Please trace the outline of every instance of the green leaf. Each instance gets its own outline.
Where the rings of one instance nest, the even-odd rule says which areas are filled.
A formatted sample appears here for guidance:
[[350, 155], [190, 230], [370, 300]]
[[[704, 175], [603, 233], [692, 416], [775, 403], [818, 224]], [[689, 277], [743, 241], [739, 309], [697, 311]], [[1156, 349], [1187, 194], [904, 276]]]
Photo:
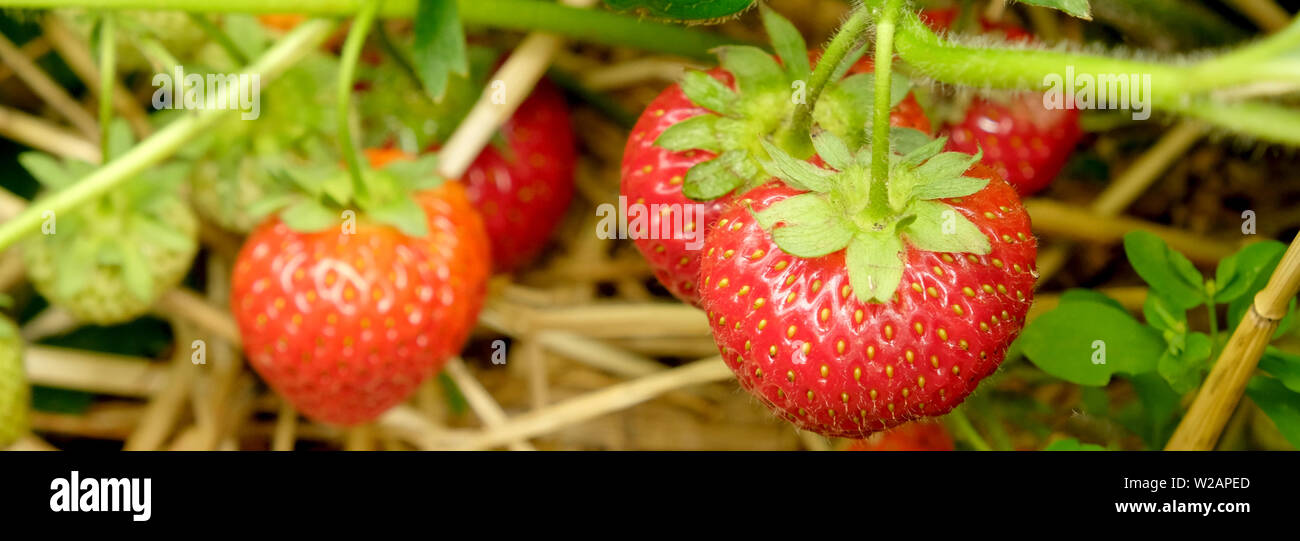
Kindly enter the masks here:
[[852, 153], [843, 140], [830, 132], [823, 132], [811, 139], [818, 155], [828, 164], [837, 169], [842, 171], [848, 168], [854, 160]]
[[264, 218], [284, 208], [299, 198], [299, 194], [287, 193], [284, 193], [267, 196], [259, 199], [247, 207], [245, 211], [248, 216], [256, 221], [260, 221]]
[[1250, 380], [1247, 386], [1246, 393], [1274, 423], [1289, 443], [1300, 448], [1300, 395], [1287, 388], [1279, 380], [1260, 376], [1256, 376]]
[[147, 263], [134, 242], [124, 240], [120, 242], [122, 258], [121, 262], [122, 278], [128, 291], [139, 300], [148, 302], [153, 299], [154, 287], [152, 274]]
[[1086, 20], [1092, 20], [1090, 12], [1089, 0], [1017, 0], [1024, 4], [1054, 9], [1062, 11], [1074, 17]]
[[22, 152], [18, 157], [19, 163], [39, 182], [46, 188], [52, 191], [58, 191], [76, 183], [78, 179], [68, 172], [61, 163], [50, 155], [34, 151]]
[[302, 199], [285, 209], [280, 215], [281, 220], [292, 229], [302, 232], [318, 232], [340, 223], [340, 217], [328, 208], [313, 199]]
[[1173, 390], [1164, 379], [1155, 373], [1147, 373], [1130, 377], [1129, 381], [1138, 397], [1138, 402], [1142, 415], [1139, 421], [1139, 426], [1135, 429], [1149, 448], [1159, 448], [1167, 441], [1173, 430], [1177, 416], [1181, 409], [1181, 395]]
[[[89, 283], [91, 273], [95, 271], [97, 258], [95, 242], [74, 242], [72, 248], [56, 256], [59, 263], [58, 271], [55, 275], [55, 287], [61, 297], [71, 297], [84, 289]], [[41, 241], [49, 242], [42, 237]]]
[[755, 214], [757, 220], [764, 228], [772, 231], [773, 240], [786, 252], [801, 257], [819, 257], [843, 249], [854, 235], [848, 223], [836, 214], [825, 197], [814, 193], [808, 193], [793, 196], [779, 201]]
[[1168, 331], [1180, 335], [1184, 335], [1188, 332], [1186, 309], [1178, 308], [1161, 296], [1158, 292], [1152, 291], [1148, 295], [1144, 303], [1143, 310], [1144, 318], [1147, 324], [1162, 331]]
[[762, 166], [770, 174], [782, 180], [796, 189], [825, 192], [830, 189], [834, 173], [816, 166], [806, 161], [795, 159], [768, 141], [764, 140], [762, 145], [772, 159], [767, 162], [762, 162]]
[[[988, 183], [987, 179], [968, 177], [953, 177], [951, 178], [931, 181], [919, 185], [914, 188], [912, 196], [919, 200], [929, 200], [960, 197], [971, 195], [984, 189]], [[916, 175], [920, 177], [922, 173], [918, 171]]]
[[756, 47], [750, 46], [721, 46], [717, 51], [721, 67], [735, 76], [736, 86], [740, 92], [752, 94], [785, 87], [789, 84], [782, 68], [770, 54]]
[[1270, 345], [1261, 358], [1259, 365], [1260, 369], [1278, 379], [1289, 389], [1300, 394], [1300, 356], [1282, 351]]
[[1286, 249], [1286, 245], [1276, 241], [1268, 241], [1248, 245], [1236, 253], [1220, 261], [1216, 271], [1215, 284], [1217, 289], [1214, 295], [1214, 301], [1220, 303], [1229, 302], [1247, 293], [1255, 283], [1263, 269], [1276, 266]]
[[824, 129], [841, 136], [851, 148], [860, 146], [869, 140], [870, 134], [867, 126], [873, 110], [874, 82], [874, 74], [867, 73], [854, 75], [840, 80], [832, 79], [833, 82], [827, 85], [817, 102], [813, 104], [813, 116], [815, 123]]
[[1088, 289], [1074, 288], [1076, 289], [1070, 289], [1061, 294], [1059, 303], [1063, 304], [1077, 302], [1091, 302], [1105, 304], [1126, 312], [1126, 308], [1116, 300], [1097, 291]]
[[686, 119], [671, 126], [659, 135], [654, 144], [663, 148], [676, 152], [696, 149], [705, 150], [716, 153], [721, 151], [721, 144], [716, 131], [717, 123], [720, 117], [709, 114], [703, 114]]
[[737, 94], [721, 82], [704, 72], [698, 71], [687, 71], [684, 75], [680, 85], [682, 90], [694, 104], [724, 115], [730, 115], [735, 113], [735, 105], [738, 100]]
[[1102, 446], [1094, 444], [1081, 443], [1077, 438], [1068, 438], [1067, 439], [1057, 440], [1043, 449], [1045, 451], [1105, 451], [1106, 449]]
[[1167, 351], [1161, 355], [1157, 362], [1157, 371], [1170, 385], [1173, 390], [1179, 393], [1187, 393], [1194, 389], [1200, 384], [1211, 353], [1212, 344], [1210, 338], [1202, 333], [1195, 332], [1187, 335], [1184, 348], [1179, 352]]
[[736, 14], [748, 8], [753, 4], [755, 0], [703, 0], [691, 1], [669, 0], [605, 0], [606, 4], [612, 9], [619, 11], [633, 11], [640, 14], [660, 18], [674, 20], [709, 20], [722, 18]]
[[903, 229], [909, 242], [921, 250], [937, 252], [988, 254], [991, 250], [990, 242], [986, 235], [963, 215], [950, 206], [942, 203], [926, 201], [918, 201], [911, 207], [917, 217]]
[[904, 248], [900, 238], [891, 230], [877, 232], [868, 232], [855, 236], [846, 249], [845, 262], [848, 272], [851, 286], [856, 297], [862, 302], [888, 302], [896, 291], [901, 281], [904, 270], [902, 255]]
[[725, 152], [714, 159], [695, 165], [688, 171], [683, 183], [683, 195], [696, 201], [709, 201], [725, 195], [740, 186], [748, 179], [759, 173], [745, 150], [734, 149]]
[[811, 75], [811, 67], [809, 62], [806, 42], [800, 32], [786, 19], [765, 4], [759, 4], [763, 24], [771, 42], [774, 50], [782, 61], [789, 79], [807, 81]]
[[1189, 260], [1181, 254], [1170, 249], [1158, 236], [1146, 231], [1133, 231], [1124, 236], [1124, 248], [1131, 264], [1135, 270], [1154, 290], [1158, 291], [1175, 306], [1183, 310], [1206, 302], [1202, 277]]
[[[933, 142], [929, 135], [917, 129], [897, 126], [891, 126], [890, 131], [890, 142], [894, 152], [905, 156], [910, 154]], [[936, 152], [944, 146], [942, 141], [936, 147]], [[926, 158], [923, 158], [916, 161], [913, 165], [920, 163]]]
[[157, 244], [168, 251], [187, 253], [195, 249], [197, 240], [168, 225], [165, 225], [147, 216], [136, 214], [131, 217], [131, 226], [135, 230], [134, 235], [137, 240]]
[[941, 137], [929, 140], [927, 135], [927, 141], [904, 155], [899, 161], [899, 165], [903, 167], [916, 167], [927, 160], [936, 156], [941, 153], [948, 140], [947, 137]]
[[435, 101], [442, 101], [451, 73], [466, 77], [470, 74], [465, 38], [458, 11], [457, 0], [418, 0], [414, 23], [413, 59], [417, 73], [427, 92]]
[[1114, 373], [1137, 375], [1156, 369], [1156, 361], [1166, 348], [1166, 344], [1157, 331], [1141, 324], [1126, 312], [1108, 304], [1079, 301], [1065, 303], [1033, 320], [1026, 326], [1017, 342], [1026, 356], [1039, 368], [1052, 375], [1076, 384], [1098, 386], [1107, 384]]
[[410, 236], [420, 238], [428, 236], [429, 232], [427, 222], [427, 216], [415, 200], [405, 196], [386, 205], [372, 209], [368, 213], [371, 218], [378, 222], [393, 226]]
[[110, 124], [109, 128], [107, 149], [109, 155], [104, 157], [104, 164], [123, 155], [131, 149], [134, 144], [134, 137], [128, 124], [124, 119], [116, 118]]

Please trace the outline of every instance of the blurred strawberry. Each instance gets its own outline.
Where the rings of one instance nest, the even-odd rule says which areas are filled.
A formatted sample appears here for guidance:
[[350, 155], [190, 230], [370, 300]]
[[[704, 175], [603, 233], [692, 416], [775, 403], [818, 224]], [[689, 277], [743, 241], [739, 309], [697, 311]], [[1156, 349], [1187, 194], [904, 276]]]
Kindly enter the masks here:
[[936, 422], [916, 421], [874, 435], [868, 438], [855, 441], [847, 450], [852, 451], [953, 451], [955, 448], [953, 440], [947, 429], [941, 424]]

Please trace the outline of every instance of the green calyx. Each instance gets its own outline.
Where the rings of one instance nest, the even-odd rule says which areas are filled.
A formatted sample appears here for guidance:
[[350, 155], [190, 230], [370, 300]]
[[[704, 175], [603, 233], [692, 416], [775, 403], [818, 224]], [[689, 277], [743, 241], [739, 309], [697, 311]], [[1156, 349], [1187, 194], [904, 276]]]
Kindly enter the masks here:
[[754, 214], [759, 223], [771, 232], [774, 242], [786, 252], [799, 257], [819, 257], [844, 249], [851, 287], [862, 302], [887, 302], [898, 288], [904, 269], [905, 248], [909, 245], [925, 251], [986, 254], [992, 250], [988, 238], [967, 218], [940, 199], [968, 196], [983, 190], [989, 181], [963, 175], [981, 156], [942, 151], [946, 138], [931, 140], [923, 133], [907, 128], [895, 127], [891, 129], [892, 153], [888, 179], [872, 179], [870, 145], [853, 152], [841, 137], [825, 131], [812, 139], [819, 156], [833, 169], [825, 169], [793, 157], [769, 142], [763, 142], [770, 159], [762, 165], [793, 188], [809, 192], [792, 196]]
[[[190, 164], [182, 162], [172, 162], [143, 172], [136, 179], [73, 212], [43, 216], [42, 233], [33, 237], [25, 250], [33, 280], [50, 286], [41, 292], [54, 299], [73, 299], [94, 288], [118, 283], [144, 310], [165, 289], [181, 279], [197, 251], [198, 220], [179, 195], [179, 188], [189, 175]], [[44, 153], [28, 152], [19, 156], [19, 163], [50, 192], [57, 192], [75, 184], [96, 169], [96, 165], [76, 160], [59, 161]], [[107, 147], [110, 161], [124, 154], [134, 145], [129, 126], [119, 119], [110, 125]]]
[[[780, 61], [761, 49], [749, 46], [726, 46], [715, 49], [721, 67], [735, 78], [735, 90], [705, 72], [690, 71], [679, 84], [691, 102], [712, 112], [682, 121], [665, 130], [654, 144], [675, 152], [702, 150], [718, 154], [715, 158], [695, 165], [685, 175], [682, 193], [693, 200], [706, 201], [718, 198], [740, 188], [757, 186], [770, 179], [772, 175], [761, 164], [771, 159], [764, 142], [785, 129], [797, 106], [807, 98], [807, 85], [812, 75], [806, 43], [792, 24], [765, 6], [761, 6], [763, 21]], [[864, 129], [872, 104], [874, 79], [870, 73], [841, 79], [852, 62], [845, 62], [814, 106], [813, 117], [828, 131], [855, 145], [865, 140]], [[907, 95], [906, 81], [899, 80], [895, 104]], [[807, 158], [803, 149], [782, 147], [783, 152]], [[789, 138], [773, 137], [781, 146]]]
[[271, 176], [292, 185], [295, 189], [263, 199], [249, 209], [250, 214], [262, 217], [278, 211], [280, 219], [292, 229], [303, 232], [319, 232], [345, 223], [350, 217], [349, 212], [361, 215], [373, 222], [393, 226], [412, 238], [429, 236], [426, 214], [412, 196], [414, 192], [435, 188], [444, 181], [437, 173], [437, 155], [426, 155], [414, 160], [395, 160], [381, 168], [364, 167], [362, 173], [367, 190], [364, 194], [356, 192], [349, 171], [336, 165], [294, 166], [282, 162], [271, 167]]

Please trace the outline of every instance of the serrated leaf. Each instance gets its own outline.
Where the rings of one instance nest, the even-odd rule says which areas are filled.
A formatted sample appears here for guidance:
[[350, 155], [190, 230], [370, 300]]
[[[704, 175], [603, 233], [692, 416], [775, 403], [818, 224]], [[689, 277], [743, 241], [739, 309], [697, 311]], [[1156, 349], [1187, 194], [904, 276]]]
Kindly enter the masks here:
[[291, 205], [281, 212], [280, 217], [283, 222], [292, 229], [302, 232], [318, 232], [337, 224], [340, 222], [340, 216], [315, 200], [307, 199], [302, 199]]
[[387, 164], [383, 171], [398, 179], [407, 192], [430, 189], [438, 186], [445, 180], [438, 174], [437, 169], [439, 160], [437, 154], [428, 154], [414, 160], [396, 160]]
[[1205, 300], [1205, 293], [1202, 281], [1194, 267], [1183, 255], [1172, 250], [1157, 235], [1144, 231], [1134, 231], [1125, 235], [1124, 240], [1125, 251], [1133, 268], [1152, 288], [1158, 291], [1177, 308], [1185, 309], [1202, 304]]
[[418, 0], [414, 23], [413, 61], [415, 69], [428, 94], [437, 102], [443, 99], [451, 73], [467, 78], [469, 74], [469, 64], [464, 33], [459, 16], [458, 2], [454, 0]]
[[669, 127], [655, 141], [654, 145], [676, 152], [698, 149], [717, 153], [721, 151], [721, 143], [717, 134], [717, 124], [720, 117], [709, 114], [702, 114], [681, 121]]
[[1018, 0], [1020, 3], [1059, 10], [1077, 18], [1085, 20], [1092, 20], [1089, 2], [1088, 0]]
[[1274, 423], [1289, 443], [1296, 447], [1300, 448], [1300, 394], [1293, 392], [1276, 379], [1260, 376], [1256, 376], [1250, 380], [1246, 389], [1246, 393]]
[[977, 152], [976, 156], [957, 152], [943, 152], [927, 160], [916, 169], [916, 175], [928, 181], [923, 185], [937, 185], [960, 176], [982, 157], [982, 152]]
[[1105, 447], [1094, 444], [1081, 443], [1077, 438], [1065, 438], [1067, 439], [1057, 440], [1043, 449], [1045, 451], [1106, 451]]
[[789, 79], [807, 81], [811, 75], [811, 67], [808, 57], [806, 41], [793, 24], [765, 4], [759, 4], [760, 12], [763, 24], [771, 42], [774, 50], [782, 61]]
[[[984, 189], [990, 181], [986, 179], [971, 177], [954, 177], [950, 178], [935, 180], [923, 183], [915, 187], [912, 194], [914, 198], [922, 201], [949, 198], [962, 197], [974, 194]], [[916, 176], [922, 176], [919, 171]]]
[[1206, 334], [1193, 332], [1186, 335], [1184, 348], [1179, 352], [1166, 350], [1157, 361], [1157, 372], [1165, 379], [1173, 390], [1179, 393], [1187, 393], [1194, 389], [1200, 384], [1211, 353], [1212, 345], [1210, 338]]
[[[899, 161], [900, 166], [907, 167], [915, 167], [928, 160], [940, 154], [947, 142], [947, 137], [942, 137], [931, 139], [927, 137], [927, 141], [908, 152], [904, 152], [904, 156]], [[891, 137], [893, 132], [891, 128]], [[917, 133], [921, 133], [918, 129]]]
[[1076, 384], [1094, 386], [1106, 385], [1113, 374], [1120, 373], [1132, 375], [1143, 374], [1155, 370], [1157, 360], [1167, 347], [1157, 331], [1140, 323], [1126, 312], [1106, 304], [1080, 301], [1061, 305], [1031, 321], [1024, 329], [1017, 343], [1026, 356], [1035, 365], [1049, 374]]
[[756, 47], [748, 46], [725, 46], [717, 48], [717, 54], [722, 68], [734, 76], [738, 90], [743, 93], [753, 94], [777, 88], [786, 88], [789, 84], [784, 72], [770, 54]]
[[986, 254], [991, 251], [990, 242], [986, 235], [964, 216], [947, 204], [927, 201], [917, 201], [912, 208], [916, 218], [903, 229], [909, 243], [922, 250], [937, 252]]
[[755, 214], [758, 221], [765, 229], [771, 230], [774, 242], [786, 252], [801, 257], [819, 257], [843, 249], [848, 244], [854, 233], [842, 217], [836, 215], [824, 197], [818, 194], [809, 193], [790, 197], [777, 202]]
[[19, 162], [38, 182], [51, 191], [57, 191], [76, 183], [78, 179], [71, 174], [60, 162], [51, 156], [40, 152], [30, 151], [21, 153], [18, 157]]
[[693, 103], [699, 106], [724, 115], [730, 115], [735, 113], [735, 105], [738, 99], [737, 94], [718, 80], [704, 72], [698, 71], [686, 71], [680, 84], [682, 90]]
[[175, 228], [161, 223], [149, 217], [137, 214], [132, 216], [131, 221], [136, 239], [157, 244], [165, 249], [175, 252], [183, 252], [187, 253], [196, 248], [196, 239], [192, 238]]
[[887, 231], [863, 233], [855, 236], [846, 249], [845, 262], [848, 272], [851, 286], [856, 297], [862, 302], [888, 302], [896, 290], [901, 281], [905, 266], [902, 258], [903, 248], [902, 242], [892, 229]]
[[1282, 351], [1270, 345], [1261, 358], [1259, 364], [1260, 369], [1278, 379], [1289, 389], [1300, 394], [1300, 356]]
[[[890, 143], [894, 152], [906, 156], [929, 144], [933, 141], [928, 134], [917, 129], [897, 126], [891, 126], [890, 131]], [[917, 164], [925, 160], [925, 157], [916, 161]], [[942, 143], [937, 147], [942, 149]]]
[[853, 154], [843, 140], [830, 132], [824, 132], [812, 138], [813, 144], [819, 156], [828, 164], [841, 171], [847, 169], [854, 160]]
[[123, 281], [126, 286], [127, 291], [139, 300], [147, 302], [152, 300], [154, 292], [153, 276], [147, 263], [134, 242], [124, 240], [120, 243], [122, 256], [120, 266]]
[[398, 199], [386, 205], [370, 210], [367, 214], [375, 221], [396, 227], [409, 236], [421, 238], [428, 236], [429, 232], [427, 221], [427, 216], [418, 204], [410, 197]]
[[762, 144], [772, 160], [762, 163], [762, 167], [770, 174], [778, 178], [796, 189], [820, 192], [827, 192], [830, 188], [834, 173], [816, 166], [808, 162], [794, 158], [783, 151], [765, 139]]
[[711, 160], [694, 165], [686, 174], [683, 186], [683, 195], [695, 201], [709, 201], [722, 196], [741, 186], [749, 178], [757, 174], [757, 168], [749, 163], [753, 161], [745, 150], [732, 149]]
[[266, 217], [286, 207], [300, 197], [299, 195], [290, 193], [284, 193], [267, 196], [259, 199], [251, 204], [245, 209], [245, 213], [251, 218], [259, 222]]
[[612, 9], [619, 11], [633, 11], [637, 13], [654, 17], [675, 20], [704, 20], [717, 19], [740, 13], [752, 5], [755, 0], [716, 0], [696, 1], [664, 0], [605, 0], [606, 4]]
[[1215, 280], [1216, 290], [1214, 297], [1215, 302], [1222, 303], [1229, 302], [1247, 293], [1254, 284], [1263, 269], [1276, 265], [1286, 249], [1286, 245], [1276, 241], [1268, 241], [1248, 245], [1232, 255], [1222, 260], [1217, 267]]

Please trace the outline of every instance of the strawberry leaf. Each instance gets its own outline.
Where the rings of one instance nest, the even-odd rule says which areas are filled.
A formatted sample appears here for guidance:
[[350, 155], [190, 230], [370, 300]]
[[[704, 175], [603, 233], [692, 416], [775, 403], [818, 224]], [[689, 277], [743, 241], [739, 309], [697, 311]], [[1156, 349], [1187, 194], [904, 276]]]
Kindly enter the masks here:
[[147, 301], [152, 300], [154, 291], [153, 276], [144, 258], [139, 251], [139, 247], [129, 242], [124, 241], [120, 243], [121, 260], [120, 267], [122, 274], [122, 279], [126, 286], [127, 291], [140, 300]]
[[1205, 292], [1201, 276], [1192, 263], [1183, 255], [1168, 248], [1164, 241], [1152, 233], [1144, 231], [1133, 231], [1124, 236], [1124, 248], [1131, 264], [1135, 270], [1151, 287], [1180, 309], [1187, 309], [1205, 302]]
[[[941, 149], [947, 138], [940, 140], [932, 140], [927, 133], [915, 129], [897, 126], [891, 126], [890, 133], [890, 140], [893, 151], [904, 156], [911, 154], [936, 141], [940, 141], [935, 149]], [[917, 160], [913, 165], [918, 164], [934, 154]]]
[[755, 0], [723, 0], [693, 1], [683, 2], [679, 0], [605, 0], [606, 5], [615, 10], [622, 11], [629, 10], [659, 18], [674, 20], [704, 20], [717, 19], [739, 13], [752, 5]]
[[761, 226], [772, 231], [773, 240], [783, 251], [799, 257], [819, 257], [843, 249], [853, 237], [854, 231], [841, 216], [837, 216], [828, 201], [819, 194], [808, 193], [790, 197], [777, 202], [756, 214], [756, 218]]
[[845, 262], [848, 272], [851, 286], [857, 298], [866, 302], [874, 301], [883, 302], [889, 301], [901, 281], [904, 270], [902, 256], [904, 248], [901, 239], [891, 230], [877, 232], [865, 232], [855, 236], [846, 249]]
[[1089, 2], [1088, 0], [1018, 0], [1022, 3], [1029, 5], [1043, 7], [1062, 11], [1074, 17], [1086, 20], [1092, 20]]
[[395, 200], [385, 205], [369, 210], [368, 214], [373, 219], [378, 222], [396, 227], [404, 233], [410, 236], [420, 238], [427, 237], [429, 233], [426, 215], [419, 205], [410, 197]]
[[327, 207], [312, 199], [301, 199], [284, 210], [280, 215], [281, 220], [292, 229], [302, 232], [319, 232], [339, 222], [339, 217]]
[[768, 53], [756, 47], [750, 46], [725, 46], [717, 48], [717, 54], [721, 67], [732, 74], [735, 78], [737, 89], [743, 93], [757, 93], [784, 86], [786, 79], [784, 71]]
[[1256, 376], [1249, 381], [1246, 390], [1247, 394], [1274, 423], [1289, 443], [1300, 448], [1300, 397], [1276, 379], [1260, 376]]
[[1114, 373], [1137, 375], [1155, 371], [1157, 359], [1166, 351], [1166, 345], [1158, 331], [1139, 322], [1126, 312], [1108, 304], [1085, 301], [1074, 301], [1065, 303], [1031, 321], [1024, 329], [1016, 344], [1033, 364], [1051, 375], [1079, 385], [1098, 386], [1106, 385]]
[[1285, 244], [1275, 241], [1268, 241], [1248, 245], [1236, 253], [1222, 260], [1216, 269], [1214, 301], [1220, 303], [1230, 302], [1248, 292], [1264, 268], [1276, 265], [1286, 248]]
[[428, 94], [436, 101], [442, 101], [451, 73], [468, 78], [469, 66], [465, 37], [458, 12], [457, 0], [419, 0], [414, 21], [414, 43], [413, 56], [416, 70]]
[[765, 4], [759, 4], [763, 24], [775, 51], [785, 67], [789, 79], [807, 81], [811, 76], [811, 68], [808, 56], [806, 42], [800, 32], [786, 19]]
[[828, 164], [841, 171], [848, 168], [854, 160], [853, 154], [842, 139], [829, 132], [824, 132], [812, 138], [813, 144], [819, 156]]
[[671, 126], [659, 135], [654, 144], [663, 148], [676, 152], [696, 149], [717, 152], [721, 151], [721, 146], [716, 129], [720, 117], [708, 114], [704, 114], [686, 119]]
[[682, 90], [691, 101], [697, 105], [723, 115], [730, 115], [735, 113], [735, 105], [739, 98], [735, 92], [713, 77], [701, 71], [687, 71], [680, 84]]
[[133, 233], [137, 238], [148, 239], [150, 243], [155, 243], [165, 249], [176, 252], [189, 252], [197, 248], [195, 239], [179, 231], [175, 227], [164, 224], [154, 218], [137, 213], [130, 216]]
[[830, 178], [834, 176], [834, 172], [820, 168], [806, 161], [795, 159], [768, 141], [761, 142], [773, 160], [761, 163], [765, 170], [795, 188], [820, 192], [825, 192], [831, 188]]
[[922, 250], [938, 252], [988, 254], [991, 250], [990, 242], [986, 235], [964, 216], [948, 205], [929, 201], [917, 201], [912, 208], [916, 219], [902, 229], [909, 242]]
[[28, 151], [20, 154], [17, 161], [40, 183], [46, 188], [52, 191], [58, 191], [76, 183], [78, 179], [63, 167], [58, 160], [49, 155], [40, 152]]
[[[904, 154], [898, 163], [903, 167], [915, 167], [936, 156], [941, 152], [947, 142], [947, 137], [942, 137], [931, 139], [927, 137], [925, 142], [923, 143], [918, 140], [909, 141], [908, 145], [916, 145], [910, 150], [899, 150]], [[922, 134], [917, 129], [916, 134]], [[894, 131], [891, 128], [891, 137]]]

